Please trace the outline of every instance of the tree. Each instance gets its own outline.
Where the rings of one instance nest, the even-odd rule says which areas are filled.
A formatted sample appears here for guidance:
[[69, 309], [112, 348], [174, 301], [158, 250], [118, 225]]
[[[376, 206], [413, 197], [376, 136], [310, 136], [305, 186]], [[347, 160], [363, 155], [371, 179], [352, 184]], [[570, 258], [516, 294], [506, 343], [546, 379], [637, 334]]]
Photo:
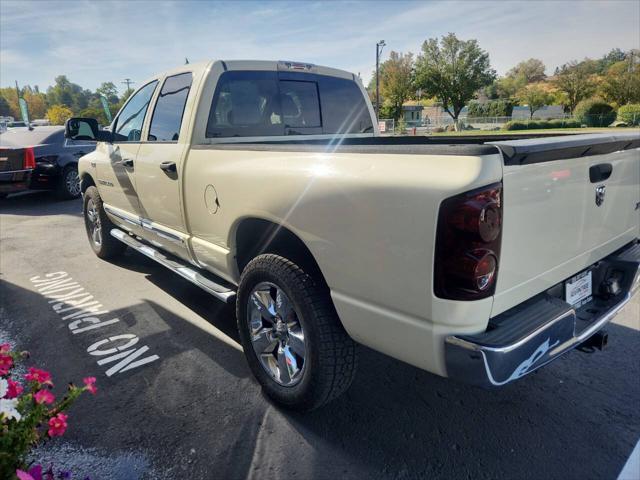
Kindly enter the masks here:
[[47, 103], [45, 95], [29, 88], [28, 90], [23, 91], [22, 95], [27, 103], [29, 111], [29, 116], [33, 119], [37, 119], [44, 118], [47, 111]]
[[572, 114], [576, 106], [582, 99], [590, 97], [595, 89], [595, 83], [593, 77], [593, 65], [586, 61], [580, 63], [573, 61], [562, 66], [555, 78], [555, 84], [559, 90], [566, 95], [565, 106]]
[[436, 38], [425, 41], [422, 46], [422, 53], [416, 61], [416, 84], [428, 95], [436, 97], [444, 109], [454, 120], [458, 129], [458, 116], [469, 100], [473, 99], [478, 90], [492, 83], [496, 77], [496, 72], [490, 66], [488, 53], [481, 49], [476, 40], [463, 41], [458, 39], [455, 34], [451, 33], [442, 37], [440, 44]]
[[533, 118], [533, 114], [539, 109], [553, 101], [553, 96], [544, 88], [538, 84], [533, 84], [523, 87], [517, 94], [517, 100], [523, 105], [528, 106], [530, 113], [530, 118]]
[[73, 111], [65, 105], [55, 105], [49, 108], [46, 115], [52, 125], [63, 125], [67, 119], [73, 116]]
[[380, 91], [386, 103], [390, 105], [392, 117], [397, 120], [402, 115], [402, 105], [415, 91], [413, 84], [413, 53], [404, 54], [393, 51], [391, 51], [388, 59], [381, 65], [380, 72]]
[[110, 104], [117, 104], [119, 100], [118, 95], [117, 88], [113, 82], [103, 82], [100, 87], [96, 89], [96, 94], [100, 95], [105, 97]]
[[634, 54], [630, 54], [628, 60], [618, 62], [611, 65], [605, 74], [599, 87], [603, 96], [607, 101], [612, 102], [620, 106], [630, 103], [640, 103], [640, 61], [636, 58]]
[[508, 72], [506, 76], [521, 79], [525, 84], [541, 82], [546, 79], [545, 71], [546, 67], [542, 61], [531, 57], [530, 59], [520, 62]]

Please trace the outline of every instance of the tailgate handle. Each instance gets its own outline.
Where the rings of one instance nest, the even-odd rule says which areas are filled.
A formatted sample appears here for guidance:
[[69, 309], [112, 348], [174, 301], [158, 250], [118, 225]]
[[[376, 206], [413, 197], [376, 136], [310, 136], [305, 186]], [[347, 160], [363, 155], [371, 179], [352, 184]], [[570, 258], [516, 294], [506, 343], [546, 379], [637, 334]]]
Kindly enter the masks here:
[[602, 163], [604, 164], [599, 164], [591, 166], [589, 170], [589, 176], [591, 183], [595, 183], [600, 182], [606, 180], [611, 176], [612, 170], [612, 165], [609, 163]]

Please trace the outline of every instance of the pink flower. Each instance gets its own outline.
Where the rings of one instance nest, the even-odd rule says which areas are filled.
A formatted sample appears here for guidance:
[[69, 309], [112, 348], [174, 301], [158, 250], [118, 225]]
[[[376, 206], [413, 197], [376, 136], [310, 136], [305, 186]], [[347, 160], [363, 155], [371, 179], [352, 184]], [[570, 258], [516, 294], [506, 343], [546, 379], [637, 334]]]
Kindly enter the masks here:
[[8, 353], [11, 349], [11, 347], [9, 343], [4, 343], [0, 344], [0, 354], [4, 354]]
[[8, 385], [7, 392], [5, 396], [6, 399], [12, 399], [17, 397], [21, 394], [23, 390], [23, 386], [18, 382], [14, 381], [10, 379], [7, 379]]
[[61, 436], [65, 433], [67, 426], [67, 420], [68, 416], [63, 413], [59, 413], [55, 416], [50, 418], [48, 422], [49, 428], [47, 433], [51, 437], [57, 436]]
[[97, 391], [97, 387], [95, 386], [96, 378], [94, 377], [86, 377], [82, 379], [84, 380], [83, 381], [86, 386], [86, 390], [95, 395]]
[[52, 384], [51, 377], [50, 373], [44, 370], [39, 369], [32, 367], [29, 368], [29, 373], [25, 374], [25, 380], [45, 384]]
[[34, 394], [34, 400], [37, 404], [41, 404], [45, 403], [48, 404], [52, 404], [55, 400], [55, 396], [49, 391], [45, 389], [41, 390], [40, 390]]
[[0, 354], [0, 375], [6, 375], [12, 367], [13, 365], [13, 359], [11, 356], [5, 355]]
[[16, 475], [19, 480], [42, 480], [42, 465], [37, 465], [33, 467], [27, 472], [20, 470], [21, 469], [16, 470]]

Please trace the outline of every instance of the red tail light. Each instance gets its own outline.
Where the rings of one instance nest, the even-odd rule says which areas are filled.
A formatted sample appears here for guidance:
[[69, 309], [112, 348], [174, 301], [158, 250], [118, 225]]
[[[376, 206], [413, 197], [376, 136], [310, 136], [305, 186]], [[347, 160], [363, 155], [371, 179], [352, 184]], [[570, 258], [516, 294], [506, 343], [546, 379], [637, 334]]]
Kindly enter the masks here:
[[24, 153], [23, 168], [26, 169], [35, 169], [36, 166], [34, 152], [33, 147], [27, 147], [24, 149]]
[[434, 270], [434, 291], [437, 297], [459, 300], [472, 300], [484, 298], [493, 295], [497, 278], [501, 239], [502, 213], [502, 185], [498, 183], [461, 194], [444, 200], [440, 206], [437, 231]]

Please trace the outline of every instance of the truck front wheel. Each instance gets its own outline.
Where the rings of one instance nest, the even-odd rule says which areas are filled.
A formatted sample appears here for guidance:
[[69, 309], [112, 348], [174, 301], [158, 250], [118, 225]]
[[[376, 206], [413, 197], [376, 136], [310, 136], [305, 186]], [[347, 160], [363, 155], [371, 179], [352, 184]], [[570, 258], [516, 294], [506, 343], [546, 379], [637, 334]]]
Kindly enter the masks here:
[[94, 186], [89, 186], [84, 194], [83, 201], [83, 209], [84, 219], [87, 235], [91, 246], [95, 254], [102, 259], [106, 259], [113, 258], [123, 253], [127, 246], [110, 235], [110, 230], [115, 227], [106, 215], [98, 189]]
[[341, 325], [327, 289], [297, 265], [284, 257], [273, 254], [264, 254], [253, 259], [245, 268], [241, 277], [236, 303], [236, 309], [239, 334], [246, 358], [253, 373], [267, 395], [282, 405], [299, 410], [311, 410], [321, 406], [337, 397], [348, 389], [354, 377], [356, 368], [356, 357], [355, 344]]

